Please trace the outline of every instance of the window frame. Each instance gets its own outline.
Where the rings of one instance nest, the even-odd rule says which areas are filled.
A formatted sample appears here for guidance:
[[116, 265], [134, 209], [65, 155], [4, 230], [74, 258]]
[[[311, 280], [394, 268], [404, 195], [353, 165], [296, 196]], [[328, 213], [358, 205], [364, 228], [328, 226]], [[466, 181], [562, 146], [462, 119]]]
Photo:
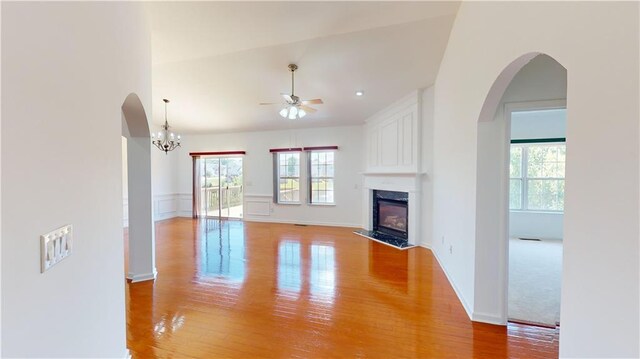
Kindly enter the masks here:
[[553, 147], [564, 146], [566, 152], [566, 143], [564, 139], [555, 138], [547, 140], [545, 139], [541, 140], [537, 139], [533, 140], [521, 140], [510, 144], [510, 155], [512, 148], [517, 147], [521, 148], [520, 177], [513, 177], [509, 176], [509, 187], [512, 180], [519, 180], [521, 184], [520, 198], [521, 208], [511, 208], [510, 203], [509, 204], [509, 211], [520, 212], [557, 213], [564, 213], [564, 202], [562, 210], [544, 209], [533, 209], [529, 208], [529, 201], [528, 197], [529, 191], [529, 181], [560, 181], [565, 182], [565, 177], [530, 177], [528, 172], [529, 156], [529, 148], [534, 147]]
[[[307, 163], [307, 187], [308, 185], [307, 193], [308, 197], [307, 200], [307, 204], [317, 206], [336, 206], [335, 193], [335, 186], [336, 178], [335, 173], [336, 149], [304, 149], [307, 153], [306, 159]], [[332, 153], [333, 157], [333, 176], [312, 176], [312, 160], [311, 158], [313, 154], [317, 154], [319, 153]], [[329, 179], [332, 181], [333, 187], [331, 191], [333, 194], [333, 202], [313, 202], [313, 179]]]
[[[273, 157], [273, 164], [274, 168], [273, 179], [273, 201], [275, 204], [288, 205], [298, 205], [302, 204], [301, 194], [304, 193], [301, 187], [303, 182], [302, 179], [302, 162], [301, 149], [281, 150], [271, 150]], [[281, 179], [298, 179], [298, 201], [285, 201], [281, 199], [280, 182]], [[281, 155], [286, 155], [294, 154], [298, 155], [298, 176], [281, 176], [281, 164], [280, 159]]]

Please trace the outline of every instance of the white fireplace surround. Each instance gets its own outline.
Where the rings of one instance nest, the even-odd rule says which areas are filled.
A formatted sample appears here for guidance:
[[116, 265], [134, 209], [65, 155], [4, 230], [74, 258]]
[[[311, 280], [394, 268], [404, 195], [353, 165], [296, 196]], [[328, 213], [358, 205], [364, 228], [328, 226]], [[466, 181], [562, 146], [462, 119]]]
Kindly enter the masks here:
[[422, 98], [423, 90], [416, 90], [379, 112], [367, 119], [365, 127], [365, 138], [366, 168], [363, 174], [364, 179], [363, 222], [366, 230], [373, 230], [373, 190], [408, 192], [408, 243], [416, 245], [422, 245], [421, 226], [421, 206], [422, 174], [426, 168], [423, 162], [422, 146], [423, 128], [422, 124], [423, 114]]
[[364, 199], [365, 217], [363, 221], [366, 230], [373, 230], [373, 190], [379, 190], [405, 192], [409, 193], [408, 200], [408, 242], [411, 244], [419, 245], [421, 241], [419, 237], [420, 231], [421, 205], [420, 180], [421, 175], [413, 173], [411, 174], [370, 174], [364, 173]]

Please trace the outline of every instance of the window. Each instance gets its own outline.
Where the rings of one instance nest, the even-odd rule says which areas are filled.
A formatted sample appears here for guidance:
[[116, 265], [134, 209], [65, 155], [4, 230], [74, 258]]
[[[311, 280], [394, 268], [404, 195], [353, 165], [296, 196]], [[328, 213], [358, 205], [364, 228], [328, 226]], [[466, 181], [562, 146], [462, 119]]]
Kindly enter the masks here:
[[300, 203], [300, 152], [274, 152], [275, 166], [275, 178], [274, 182], [275, 186], [274, 195], [276, 203]]
[[309, 203], [314, 204], [334, 204], [334, 151], [309, 151], [308, 154], [309, 178]]
[[533, 143], [531, 144], [511, 144], [510, 159], [510, 189], [509, 206], [511, 210], [550, 211], [563, 211], [564, 205], [564, 181], [566, 149], [565, 144], [555, 143]]

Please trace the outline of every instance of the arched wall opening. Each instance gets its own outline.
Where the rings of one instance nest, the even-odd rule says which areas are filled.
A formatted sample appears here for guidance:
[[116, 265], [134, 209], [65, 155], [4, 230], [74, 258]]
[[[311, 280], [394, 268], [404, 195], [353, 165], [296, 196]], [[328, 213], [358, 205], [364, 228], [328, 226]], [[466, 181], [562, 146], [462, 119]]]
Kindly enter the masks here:
[[130, 93], [122, 105], [122, 136], [126, 138], [127, 187], [128, 199], [127, 197], [128, 217], [128, 267], [127, 278], [133, 282], [137, 282], [156, 279], [157, 273], [155, 263], [155, 235], [152, 205], [151, 159], [150, 134], [147, 116], [141, 101], [135, 93]]
[[476, 236], [473, 320], [503, 325], [507, 323], [508, 317], [509, 227], [509, 167], [511, 134], [510, 119], [505, 108], [511, 105], [505, 97], [505, 93], [514, 79], [524, 67], [539, 56], [548, 58], [548, 62], [553, 63], [564, 71], [564, 78], [558, 89], [529, 98], [522, 98], [518, 101], [531, 101], [541, 105], [554, 106], [566, 100], [566, 69], [556, 60], [539, 52], [530, 52], [519, 57], [506, 66], [491, 86], [478, 118], [476, 196]]

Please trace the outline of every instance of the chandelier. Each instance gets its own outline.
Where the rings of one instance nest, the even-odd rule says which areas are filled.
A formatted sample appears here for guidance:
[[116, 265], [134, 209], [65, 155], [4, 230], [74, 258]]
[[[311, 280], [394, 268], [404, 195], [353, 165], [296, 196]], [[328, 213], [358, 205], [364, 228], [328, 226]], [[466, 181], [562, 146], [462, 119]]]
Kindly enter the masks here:
[[176, 135], [172, 132], [169, 132], [169, 127], [167, 117], [167, 105], [170, 101], [167, 99], [163, 99], [165, 106], [165, 122], [162, 126], [163, 131], [158, 131], [158, 133], [151, 133], [152, 140], [152, 144], [162, 151], [166, 154], [171, 151], [180, 146], [181, 135]]

